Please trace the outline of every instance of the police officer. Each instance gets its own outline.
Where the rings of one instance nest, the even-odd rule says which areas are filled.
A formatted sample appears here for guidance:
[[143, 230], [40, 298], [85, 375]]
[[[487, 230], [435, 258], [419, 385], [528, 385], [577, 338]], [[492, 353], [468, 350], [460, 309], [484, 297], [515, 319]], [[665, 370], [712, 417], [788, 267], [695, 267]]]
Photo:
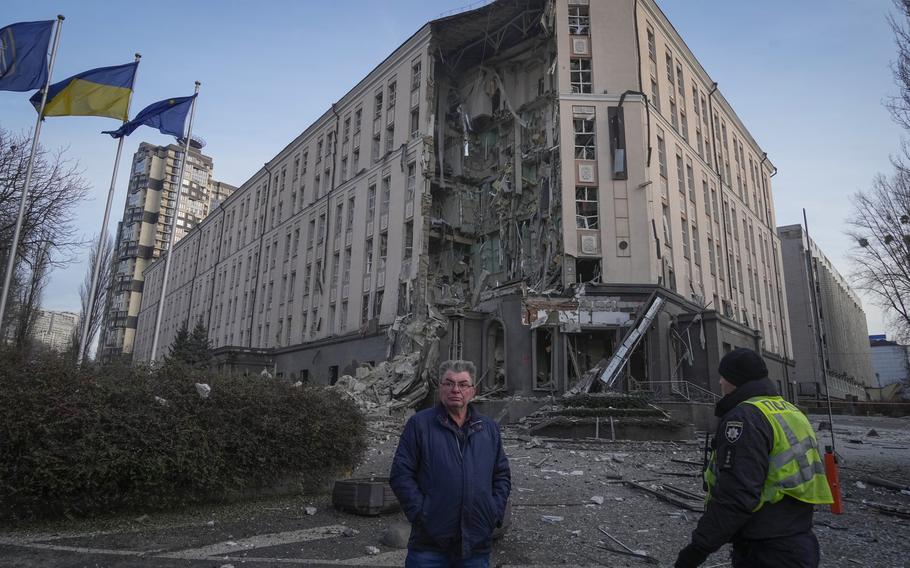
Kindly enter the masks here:
[[720, 420], [705, 477], [707, 492], [705, 512], [692, 534], [692, 542], [680, 551], [675, 568], [697, 567], [728, 541], [732, 543], [732, 563], [734, 568], [761, 568], [768, 567], [817, 568], [820, 558], [818, 541], [812, 531], [814, 505], [833, 502], [814, 432], [806, 417], [796, 407], [782, 399], [771, 381], [764, 360], [754, 351], [739, 347], [723, 357], [719, 366], [720, 386], [724, 396], [716, 405], [715, 414]]

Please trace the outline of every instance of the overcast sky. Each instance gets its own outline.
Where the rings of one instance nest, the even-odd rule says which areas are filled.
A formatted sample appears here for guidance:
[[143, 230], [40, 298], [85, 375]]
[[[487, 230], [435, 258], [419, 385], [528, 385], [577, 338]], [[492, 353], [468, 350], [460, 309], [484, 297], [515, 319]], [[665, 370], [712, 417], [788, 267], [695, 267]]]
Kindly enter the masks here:
[[[203, 82], [193, 131], [208, 141], [204, 152], [215, 160], [214, 178], [239, 186], [423, 24], [468, 3], [464, 0], [415, 0], [257, 1], [184, 1], [180, 6], [95, 0], [17, 0], [5, 2], [0, 24], [66, 15], [54, 81], [94, 67], [130, 62], [137, 51], [142, 53], [131, 114], [150, 103], [165, 98], [192, 94], [194, 80]], [[875, 173], [889, 171], [889, 156], [898, 150], [903, 132], [892, 123], [881, 102], [896, 92], [889, 67], [896, 51], [886, 17], [892, 6], [890, 0], [839, 0], [739, 2], [724, 0], [658, 0], [659, 4], [779, 171], [772, 181], [778, 225], [801, 223], [803, 206], [808, 210], [811, 235], [845, 276], [851, 271], [846, 256], [850, 244], [842, 231], [850, 209], [849, 196], [868, 187]], [[89, 117], [48, 118], [40, 140], [48, 149], [67, 148], [67, 157], [79, 161], [93, 190], [77, 213], [78, 227], [86, 240], [98, 233], [117, 143], [99, 132], [117, 125], [112, 119]], [[77, 289], [86, 268], [81, 256], [70, 268], [53, 272], [44, 300], [45, 308], [78, 311]], [[34, 127], [35, 113], [24, 94], [0, 91], [0, 127], [21, 133]], [[130, 158], [142, 141], [166, 145], [171, 139], [144, 127], [126, 140], [113, 209], [111, 231], [122, 214]], [[881, 312], [865, 301], [870, 333], [884, 332]]]

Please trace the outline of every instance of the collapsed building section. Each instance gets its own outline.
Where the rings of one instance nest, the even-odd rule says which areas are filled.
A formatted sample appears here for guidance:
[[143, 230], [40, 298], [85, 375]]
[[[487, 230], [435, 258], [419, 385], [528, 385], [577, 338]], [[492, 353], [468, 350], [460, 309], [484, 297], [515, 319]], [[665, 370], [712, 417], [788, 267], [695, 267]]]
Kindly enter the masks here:
[[[220, 354], [264, 352], [263, 364], [292, 379], [336, 385], [373, 409], [418, 404], [427, 396], [441, 359], [470, 359], [478, 365], [478, 395], [487, 398], [559, 394], [590, 378], [584, 390], [596, 390], [608, 368], [611, 388], [687, 398], [716, 394], [716, 366], [723, 353], [740, 345], [762, 350], [785, 395], [792, 394], [788, 377], [790, 341], [770, 187], [774, 167], [653, 1], [499, 0], [482, 8], [427, 23], [228, 199], [214, 218], [178, 244], [175, 261], [186, 265], [166, 301], [164, 332], [173, 334], [182, 321], [203, 316]], [[161, 269], [150, 266], [139, 330], [150, 331]], [[138, 352], [149, 358], [147, 339], [137, 340]]]

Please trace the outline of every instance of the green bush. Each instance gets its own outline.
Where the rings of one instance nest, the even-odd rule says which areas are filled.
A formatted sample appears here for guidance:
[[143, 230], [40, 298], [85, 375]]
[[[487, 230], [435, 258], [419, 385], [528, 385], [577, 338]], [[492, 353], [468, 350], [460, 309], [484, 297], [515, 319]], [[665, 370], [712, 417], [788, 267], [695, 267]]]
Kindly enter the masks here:
[[[353, 404], [322, 388], [295, 388], [282, 380], [225, 376], [172, 362], [157, 371], [121, 366], [75, 368], [60, 356], [25, 357], [10, 351], [1, 351], [0, 360], [0, 462], [0, 517], [11, 519], [64, 515], [81, 516], [121, 509], [163, 509], [191, 503], [223, 500], [277, 486], [305, 489], [322, 484], [340, 472], [353, 469], [362, 458], [366, 443], [365, 420]], [[210, 384], [212, 393], [203, 400], [196, 391], [195, 383]]]

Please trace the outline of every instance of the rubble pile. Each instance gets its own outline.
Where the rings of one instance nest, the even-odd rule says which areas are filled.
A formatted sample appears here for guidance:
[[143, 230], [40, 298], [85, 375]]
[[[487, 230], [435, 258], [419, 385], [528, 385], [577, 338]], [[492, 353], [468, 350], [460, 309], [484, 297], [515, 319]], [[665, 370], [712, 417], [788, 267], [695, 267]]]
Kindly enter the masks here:
[[[430, 383], [437, 366], [439, 353], [438, 342], [446, 333], [446, 318], [430, 307], [428, 317], [399, 316], [388, 331], [390, 358], [373, 366], [363, 364], [356, 369], [355, 376], [344, 375], [330, 388], [351, 398], [368, 416], [387, 416], [394, 410], [417, 407], [430, 393]], [[391, 351], [399, 352], [393, 357]]]

